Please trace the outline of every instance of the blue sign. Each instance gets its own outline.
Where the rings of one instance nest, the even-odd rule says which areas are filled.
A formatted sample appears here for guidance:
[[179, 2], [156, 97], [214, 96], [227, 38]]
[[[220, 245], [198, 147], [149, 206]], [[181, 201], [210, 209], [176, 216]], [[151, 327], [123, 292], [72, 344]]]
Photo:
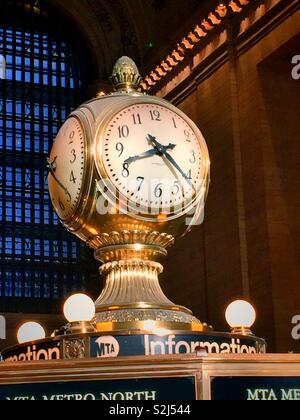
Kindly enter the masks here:
[[162, 401], [166, 400], [179, 401], [192, 401], [196, 399], [196, 381], [194, 377], [175, 377], [171, 378], [159, 378], [137, 379], [84, 381], [57, 383], [33, 383], [16, 385], [14, 384], [0, 386], [0, 400], [66, 400], [91, 400], [114, 401]]
[[[83, 354], [88, 358], [98, 358], [140, 356], [175, 355], [196, 353], [199, 349], [203, 349], [209, 354], [257, 354], [266, 352], [266, 345], [265, 341], [255, 337], [247, 337], [216, 333], [208, 334], [203, 333], [175, 334], [165, 335], [145, 334], [119, 335], [88, 334], [82, 335], [68, 335], [57, 338], [47, 339], [33, 343], [23, 344], [3, 351], [1, 356], [3, 361], [13, 362], [38, 361], [45, 360], [47, 361], [67, 358], [75, 359]], [[70, 347], [73, 351], [69, 352]]]
[[96, 336], [90, 337], [90, 357], [97, 358], [112, 357], [170, 355], [195, 353], [198, 348], [203, 348], [210, 354], [255, 354], [265, 352], [265, 343], [257, 339], [249, 337], [240, 338], [230, 335], [222, 335], [190, 334], [191, 335], [176, 334], [164, 335], [166, 336], [152, 335]]
[[44, 361], [57, 360], [61, 359], [61, 345], [60, 341], [55, 340], [51, 340], [47, 341], [44, 340], [40, 342], [24, 344], [10, 350], [2, 352], [1, 358], [7, 362], [17, 362], [40, 361]]
[[300, 401], [300, 377], [216, 377], [211, 380], [211, 390], [212, 400], [243, 401], [252, 401], [257, 400], [266, 401], [287, 400]]

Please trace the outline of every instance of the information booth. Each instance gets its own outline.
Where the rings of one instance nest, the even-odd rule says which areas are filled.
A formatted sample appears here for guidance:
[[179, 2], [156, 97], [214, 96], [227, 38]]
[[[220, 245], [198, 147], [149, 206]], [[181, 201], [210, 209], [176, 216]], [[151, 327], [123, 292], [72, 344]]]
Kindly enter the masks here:
[[205, 400], [300, 400], [300, 357], [296, 355], [211, 355], [204, 357], [194, 355], [175, 356], [137, 357], [110, 359], [89, 359], [83, 360], [19, 363], [3, 363], [0, 372], [0, 400], [91, 400], [114, 401], [182, 401]]

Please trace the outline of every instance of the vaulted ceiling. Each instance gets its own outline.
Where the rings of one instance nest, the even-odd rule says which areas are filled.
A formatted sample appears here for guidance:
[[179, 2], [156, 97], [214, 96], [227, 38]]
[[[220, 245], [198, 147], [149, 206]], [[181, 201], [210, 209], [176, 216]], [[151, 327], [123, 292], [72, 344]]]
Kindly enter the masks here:
[[191, 28], [202, 15], [218, 1], [214, 0], [70, 0], [66, 1], [56, 0], [47, 0], [63, 11], [76, 25], [87, 40], [96, 61], [99, 79], [106, 79], [110, 73], [114, 62], [122, 55], [127, 55], [133, 58], [141, 68], [141, 72], [145, 73], [170, 50], [174, 47], [184, 33]]

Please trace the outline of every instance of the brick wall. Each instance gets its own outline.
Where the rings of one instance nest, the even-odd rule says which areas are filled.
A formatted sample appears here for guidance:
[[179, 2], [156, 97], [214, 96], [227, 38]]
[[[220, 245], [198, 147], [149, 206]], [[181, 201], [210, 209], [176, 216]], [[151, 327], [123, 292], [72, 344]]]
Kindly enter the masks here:
[[207, 141], [212, 161], [212, 184], [206, 208], [206, 218], [204, 226], [195, 230], [171, 252], [168, 265], [166, 289], [174, 300], [194, 309], [196, 315], [214, 325], [216, 329], [225, 329], [224, 310], [230, 299], [242, 296], [248, 297], [257, 308], [258, 316], [255, 332], [269, 341], [269, 350], [279, 352], [300, 351], [300, 343], [291, 339], [291, 318], [300, 312], [300, 283], [299, 279], [300, 243], [299, 235], [300, 221], [300, 176], [300, 135], [300, 81], [294, 81], [291, 76], [291, 57], [300, 53], [300, 12], [297, 11], [244, 51], [230, 51], [228, 62], [199, 84], [179, 105], [200, 127]]

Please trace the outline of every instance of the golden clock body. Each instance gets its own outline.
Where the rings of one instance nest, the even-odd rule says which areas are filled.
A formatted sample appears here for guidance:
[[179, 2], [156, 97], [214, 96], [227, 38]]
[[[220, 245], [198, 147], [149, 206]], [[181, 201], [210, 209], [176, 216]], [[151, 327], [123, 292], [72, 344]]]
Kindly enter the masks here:
[[97, 302], [97, 323], [100, 330], [145, 330], [149, 322], [157, 328], [200, 330], [204, 327], [188, 310], [172, 303], [164, 295], [159, 285], [158, 276], [164, 269], [157, 260], [167, 254], [166, 249], [174, 243], [175, 239], [185, 234], [195, 225], [203, 221], [204, 205], [209, 186], [210, 164], [206, 143], [199, 129], [186, 115], [165, 100], [136, 92], [132, 87], [132, 81], [139, 79], [133, 63], [123, 58], [117, 63], [115, 75], [119, 85], [119, 91], [87, 102], [73, 112], [61, 129], [52, 150], [49, 162], [50, 171], [49, 182], [50, 195], [54, 206], [64, 226], [95, 250], [95, 257], [104, 263], [100, 271], [106, 278], [106, 286]]
[[[78, 120], [83, 128], [84, 137], [85, 159], [82, 176], [80, 198], [73, 212], [69, 213], [69, 217], [65, 218], [60, 216], [65, 226], [80, 238], [96, 249], [108, 243], [105, 237], [113, 232], [121, 233], [126, 231], [147, 232], [157, 232], [175, 238], [184, 234], [190, 229], [194, 218], [199, 218], [199, 214], [203, 211], [204, 202], [209, 184], [209, 156], [204, 142], [202, 149], [203, 159], [202, 164], [204, 169], [203, 184], [199, 193], [189, 204], [188, 208], [183, 208], [181, 214], [177, 214], [155, 211], [156, 214], [149, 214], [145, 212], [138, 214], [131, 214], [126, 199], [119, 199], [118, 194], [114, 195], [105, 191], [105, 179], [109, 178], [104, 166], [99, 146], [103, 140], [102, 136], [112, 117], [122, 110], [134, 105], [145, 104], [162, 105], [179, 115], [184, 117], [202, 141], [202, 136], [197, 127], [175, 107], [163, 100], [145, 95], [135, 93], [133, 94], [115, 94], [93, 100], [84, 104], [72, 114], [69, 118]], [[63, 201], [64, 193], [60, 186], [53, 181], [49, 176], [49, 186], [51, 198], [56, 197], [57, 191]], [[99, 214], [98, 208], [101, 203], [107, 200], [109, 214]], [[58, 202], [53, 202], [59, 216], [61, 212]], [[52, 151], [50, 161], [54, 160], [56, 151]], [[63, 125], [61, 132], [65, 130]], [[68, 139], [63, 141], [68, 143]], [[150, 244], [154, 241], [150, 239]], [[163, 245], [167, 244], [163, 240]]]

